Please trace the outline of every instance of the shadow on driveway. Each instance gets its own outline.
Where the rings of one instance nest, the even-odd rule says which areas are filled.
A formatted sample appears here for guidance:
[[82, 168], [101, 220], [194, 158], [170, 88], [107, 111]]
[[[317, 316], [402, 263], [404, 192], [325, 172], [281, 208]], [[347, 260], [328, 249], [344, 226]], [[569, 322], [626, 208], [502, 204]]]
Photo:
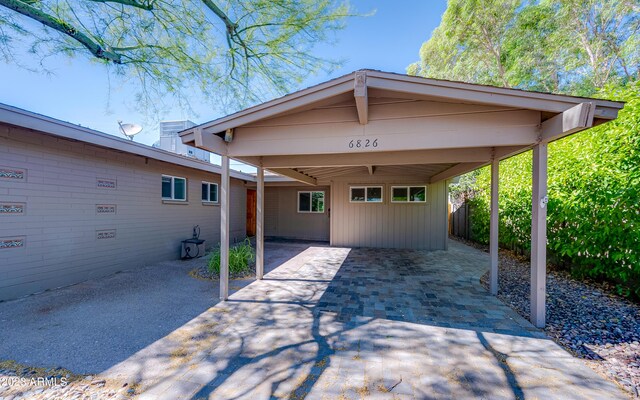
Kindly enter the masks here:
[[[188, 276], [188, 271], [207, 261], [203, 258], [186, 261], [170, 261], [147, 267], [122, 272], [106, 277], [10, 301], [0, 302], [0, 360], [14, 360], [20, 363], [35, 366], [51, 367], [60, 366], [80, 374], [96, 374], [115, 365], [174, 331], [218, 303], [218, 282], [198, 280]], [[311, 244], [302, 242], [293, 244], [266, 245], [266, 252], [270, 258], [265, 266], [267, 272], [308, 248]], [[233, 293], [251, 283], [253, 279], [231, 281], [230, 288]]]
[[208, 399], [335, 398], [444, 398], [480, 398], [503, 399], [526, 398], [594, 398], [603, 399], [624, 398], [622, 392], [562, 349], [480, 286], [479, 277], [488, 265], [487, 255], [461, 245], [453, 245], [449, 251], [436, 252], [310, 247], [268, 274], [263, 281], [255, 282], [231, 296], [229, 300], [209, 309], [165, 338], [154, 343], [103, 374], [106, 378], [123, 379], [133, 377], [141, 383], [143, 399], [177, 398]]

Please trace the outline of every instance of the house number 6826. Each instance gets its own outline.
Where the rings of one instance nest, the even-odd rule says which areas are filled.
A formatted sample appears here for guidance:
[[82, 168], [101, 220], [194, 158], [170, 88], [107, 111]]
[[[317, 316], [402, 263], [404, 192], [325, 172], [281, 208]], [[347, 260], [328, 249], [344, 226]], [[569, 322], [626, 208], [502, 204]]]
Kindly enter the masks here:
[[378, 147], [378, 139], [370, 140], [372, 139], [359, 139], [355, 140], [351, 140], [348, 144], [348, 148], [361, 148]]

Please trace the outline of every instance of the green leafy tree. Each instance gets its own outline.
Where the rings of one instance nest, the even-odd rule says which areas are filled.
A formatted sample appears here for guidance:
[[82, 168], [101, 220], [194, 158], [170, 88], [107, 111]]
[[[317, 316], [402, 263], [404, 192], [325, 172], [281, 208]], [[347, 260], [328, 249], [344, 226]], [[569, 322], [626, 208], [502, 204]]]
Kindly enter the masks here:
[[[617, 283], [621, 293], [640, 295], [640, 210], [640, 83], [640, 4], [635, 0], [541, 0], [524, 3], [487, 2], [463, 4], [459, 1], [451, 1], [439, 27], [420, 50], [420, 62], [408, 66], [408, 72], [423, 76], [578, 95], [589, 95], [626, 100], [627, 104], [616, 120], [549, 144], [549, 168], [548, 243], [550, 256], [557, 263], [571, 267], [576, 274], [608, 279]], [[529, 250], [531, 223], [531, 152], [524, 153], [500, 162], [500, 245], [525, 253]], [[472, 239], [482, 243], [489, 243], [490, 169], [486, 167], [460, 178], [464, 185], [453, 189], [457, 197], [467, 199], [471, 210]], [[481, 15], [487, 20], [478, 21], [474, 18]], [[473, 7], [483, 7], [483, 11], [475, 11]]]
[[409, 66], [409, 73], [436, 78], [457, 80], [510, 87], [506, 74], [504, 47], [506, 35], [520, 5], [521, 0], [450, 0], [439, 27], [434, 31], [429, 41], [425, 42], [420, 50], [421, 61]]
[[141, 87], [139, 99], [143, 108], [152, 107], [168, 93], [185, 101], [197, 89], [208, 99], [223, 97], [237, 106], [287, 92], [311, 73], [333, 68], [335, 62], [315, 57], [310, 50], [319, 42], [328, 40], [331, 32], [341, 28], [350, 12], [348, 5], [335, 0], [82, 0], [72, 2], [60, 0], [0, 0], [0, 55], [7, 61], [29, 66], [24, 60], [16, 59], [16, 49], [28, 44], [30, 52], [43, 60], [52, 54], [83, 55], [103, 64], [113, 73], [127, 80], [135, 80]]
[[429, 77], [578, 95], [590, 95], [609, 83], [621, 84], [638, 78], [640, 73], [640, 3], [636, 0], [547, 0], [524, 2], [513, 0], [469, 1], [451, 0], [438, 27], [420, 49], [420, 61], [409, 66], [407, 73]]

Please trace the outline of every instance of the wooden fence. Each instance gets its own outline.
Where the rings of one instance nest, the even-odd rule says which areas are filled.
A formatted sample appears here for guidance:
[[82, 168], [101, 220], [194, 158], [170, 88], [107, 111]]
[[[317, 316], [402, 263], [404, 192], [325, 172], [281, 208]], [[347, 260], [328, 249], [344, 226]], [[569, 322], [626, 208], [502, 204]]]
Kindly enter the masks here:
[[449, 234], [454, 236], [469, 240], [471, 234], [469, 214], [469, 205], [465, 202], [456, 208], [450, 205], [449, 226]]

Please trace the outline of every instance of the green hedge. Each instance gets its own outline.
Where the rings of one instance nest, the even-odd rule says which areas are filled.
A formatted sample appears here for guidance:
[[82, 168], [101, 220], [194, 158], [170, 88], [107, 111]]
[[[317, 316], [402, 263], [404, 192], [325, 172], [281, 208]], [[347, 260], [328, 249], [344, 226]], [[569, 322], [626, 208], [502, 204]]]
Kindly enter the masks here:
[[[609, 89], [603, 97], [627, 100], [627, 104], [617, 120], [550, 144], [549, 157], [548, 249], [550, 257], [554, 262], [570, 266], [577, 275], [606, 279], [616, 283], [621, 294], [640, 296], [640, 84], [633, 83], [622, 89]], [[500, 244], [504, 247], [526, 251], [530, 248], [531, 198], [531, 151], [501, 162], [500, 168]], [[475, 174], [475, 183], [470, 189], [472, 239], [487, 244], [489, 236], [490, 169], [484, 168]]]

